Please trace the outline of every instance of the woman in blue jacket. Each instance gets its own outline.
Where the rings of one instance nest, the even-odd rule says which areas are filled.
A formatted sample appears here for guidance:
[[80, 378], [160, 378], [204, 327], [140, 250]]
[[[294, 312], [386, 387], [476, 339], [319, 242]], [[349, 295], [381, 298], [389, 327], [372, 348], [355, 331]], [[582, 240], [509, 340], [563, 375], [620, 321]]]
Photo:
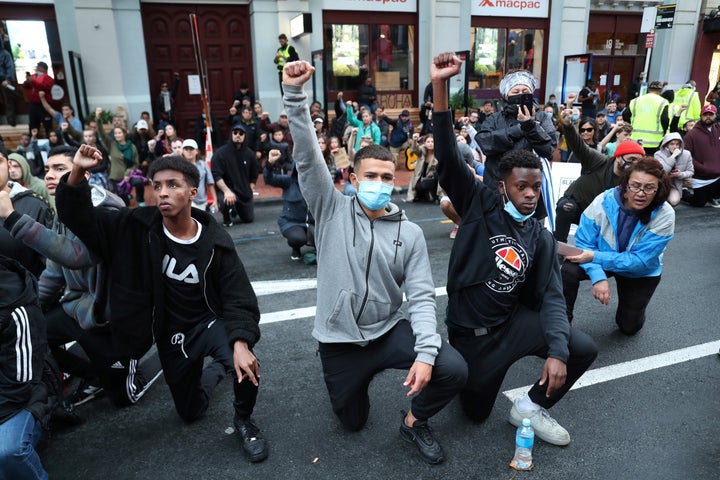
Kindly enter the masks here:
[[590, 278], [593, 285], [593, 296], [604, 305], [608, 305], [610, 300], [608, 277], [614, 276], [617, 284], [618, 304], [616, 323], [624, 334], [633, 335], [641, 329], [645, 321], [645, 310], [661, 278], [663, 252], [674, 233], [675, 216], [672, 207], [666, 202], [671, 188], [670, 181], [661, 164], [654, 158], [644, 157], [633, 164], [623, 172], [619, 185], [598, 195], [583, 213], [575, 237], [575, 245], [583, 250], [581, 254], [567, 257], [562, 267], [563, 285], [567, 308], [568, 318], [572, 323], [574, 306], [580, 281]]

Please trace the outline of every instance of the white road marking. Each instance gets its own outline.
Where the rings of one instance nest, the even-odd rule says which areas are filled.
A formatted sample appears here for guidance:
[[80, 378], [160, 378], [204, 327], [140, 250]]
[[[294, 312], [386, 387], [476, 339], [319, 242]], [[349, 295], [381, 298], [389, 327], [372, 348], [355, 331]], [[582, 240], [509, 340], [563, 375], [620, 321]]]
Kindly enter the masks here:
[[[261, 314], [260, 324], [265, 324], [305, 318], [314, 317], [316, 312], [316, 306], [311, 307], [307, 307], [281, 311], [265, 313]], [[435, 289], [436, 297], [438, 297], [447, 295], [445, 287], [439, 287]], [[267, 293], [259, 293], [256, 289], [256, 296], [265, 295], [271, 293], [280, 293], [278, 290]], [[304, 288], [298, 288], [294, 290], [300, 290]], [[271, 283], [269, 282], [257, 282], [260, 283]], [[294, 291], [285, 289], [284, 291]], [[307, 288], [315, 288], [316, 286]], [[260, 287], [265, 289], [265, 286]]]
[[[608, 366], [587, 371], [575, 384], [571, 390], [577, 389], [661, 368], [717, 354], [720, 347], [720, 341], [713, 341], [707, 343], [684, 348]], [[502, 392], [509, 400], [513, 401], [526, 393], [533, 385], [528, 385], [514, 389]]]
[[293, 279], [283, 280], [263, 281], [251, 282], [256, 295], [259, 296], [296, 291], [317, 288], [317, 280], [313, 278], [314, 279]]

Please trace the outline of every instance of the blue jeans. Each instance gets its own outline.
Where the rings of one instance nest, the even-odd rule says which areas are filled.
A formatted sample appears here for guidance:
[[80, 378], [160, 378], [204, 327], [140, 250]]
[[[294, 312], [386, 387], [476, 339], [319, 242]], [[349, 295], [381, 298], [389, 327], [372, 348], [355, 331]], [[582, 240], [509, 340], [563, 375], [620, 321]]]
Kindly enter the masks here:
[[22, 410], [0, 426], [0, 480], [31, 479], [48, 479], [47, 473], [43, 468], [35, 447], [39, 441], [42, 433], [41, 423], [27, 410]]

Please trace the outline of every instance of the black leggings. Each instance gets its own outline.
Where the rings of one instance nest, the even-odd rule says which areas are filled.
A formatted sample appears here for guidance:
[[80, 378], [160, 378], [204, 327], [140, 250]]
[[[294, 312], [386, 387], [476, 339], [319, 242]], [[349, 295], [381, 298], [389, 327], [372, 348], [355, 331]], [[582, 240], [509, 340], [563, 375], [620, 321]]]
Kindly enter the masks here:
[[231, 211], [235, 211], [241, 223], [251, 223], [254, 219], [254, 207], [253, 200], [245, 201], [241, 201], [236, 195], [237, 199], [235, 205], [227, 205], [224, 201], [225, 196], [221, 190], [217, 188], [217, 204], [219, 209], [222, 214], [224, 222], [227, 223], [232, 219], [231, 215]]
[[[614, 276], [617, 284], [618, 306], [614, 320], [623, 334], [632, 335], [638, 332], [644, 326], [646, 309], [655, 290], [660, 282], [661, 276], [632, 278], [626, 277], [613, 272], [605, 271], [608, 277]], [[563, 290], [566, 301], [568, 319], [572, 323], [574, 306], [577, 296], [580, 282], [590, 278], [580, 265], [564, 260], [562, 267]]]

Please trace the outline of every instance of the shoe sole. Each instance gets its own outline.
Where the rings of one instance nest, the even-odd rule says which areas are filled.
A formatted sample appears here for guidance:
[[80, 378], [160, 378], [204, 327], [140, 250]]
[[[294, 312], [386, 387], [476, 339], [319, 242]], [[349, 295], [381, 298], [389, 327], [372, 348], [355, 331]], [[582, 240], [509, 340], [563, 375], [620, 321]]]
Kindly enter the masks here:
[[430, 464], [435, 465], [443, 463], [445, 459], [444, 456], [437, 459], [427, 457], [423, 455], [421, 450], [417, 446], [415, 441], [414, 434], [405, 430], [401, 426], [400, 431], [401, 437], [407, 442], [412, 444], [416, 446], [420, 455], [423, 460]]
[[259, 454], [254, 455], [250, 455], [245, 449], [243, 449], [248, 459], [251, 463], [257, 463], [262, 461], [268, 458], [268, 452], [266, 447], [266, 450], [263, 452]]
[[[546, 442], [556, 446], [567, 446], [570, 442], [569, 437], [567, 440], [548, 437], [541, 432], [534, 428], [535, 436]], [[514, 405], [508, 418], [509, 423], [518, 428], [522, 423], [522, 419], [518, 420], [512, 416], [512, 412], [514, 409], [516, 412]]]

